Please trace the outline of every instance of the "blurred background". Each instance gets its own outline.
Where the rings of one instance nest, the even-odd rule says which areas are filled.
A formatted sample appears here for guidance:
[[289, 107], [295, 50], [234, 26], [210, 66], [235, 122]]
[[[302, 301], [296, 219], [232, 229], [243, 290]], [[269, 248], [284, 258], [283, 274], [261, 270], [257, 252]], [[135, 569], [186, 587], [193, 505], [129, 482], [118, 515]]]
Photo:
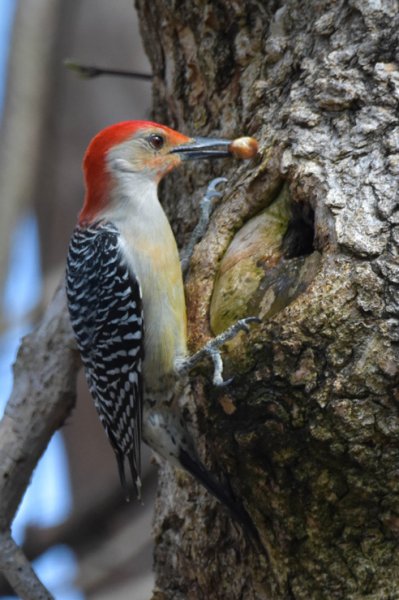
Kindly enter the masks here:
[[[85, 64], [151, 73], [143, 50], [133, 0], [0, 0], [0, 106], [1, 128], [0, 161], [0, 410], [1, 414], [12, 387], [12, 365], [21, 339], [36, 323], [64, 273], [67, 246], [83, 197], [81, 162], [84, 151], [92, 136], [106, 125], [126, 119], [146, 119], [150, 118], [151, 86], [149, 82], [116, 77], [101, 77], [89, 80], [81, 79], [62, 65], [68, 57]], [[79, 380], [77, 405], [61, 432], [57, 433], [36, 470], [14, 524], [14, 536], [23, 546], [41, 578], [57, 600], [106, 599], [112, 595], [113, 600], [144, 600], [150, 597], [153, 585], [151, 531], [152, 509], [155, 495], [156, 471], [145, 456], [143, 503], [125, 501], [119, 483], [114, 456], [101, 427], [81, 373]], [[0, 578], [0, 598], [10, 597], [10, 591]]]

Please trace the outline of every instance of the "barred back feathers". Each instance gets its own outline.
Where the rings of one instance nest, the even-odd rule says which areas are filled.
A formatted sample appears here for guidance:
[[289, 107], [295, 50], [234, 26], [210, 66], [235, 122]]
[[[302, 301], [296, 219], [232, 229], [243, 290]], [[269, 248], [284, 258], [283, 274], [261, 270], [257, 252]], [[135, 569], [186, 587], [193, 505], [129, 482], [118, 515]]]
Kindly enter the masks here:
[[112, 224], [100, 221], [86, 227], [77, 226], [70, 243], [67, 265], [67, 296], [71, 321], [85, 367], [87, 381], [101, 420], [116, 454], [122, 484], [126, 491], [126, 483], [124, 471], [124, 458], [128, 458], [136, 491], [140, 495], [140, 454], [142, 423], [142, 379], [141, 374], [144, 351], [143, 339], [144, 335], [141, 292], [139, 283], [129, 271], [121, 256], [119, 248], [119, 231]]

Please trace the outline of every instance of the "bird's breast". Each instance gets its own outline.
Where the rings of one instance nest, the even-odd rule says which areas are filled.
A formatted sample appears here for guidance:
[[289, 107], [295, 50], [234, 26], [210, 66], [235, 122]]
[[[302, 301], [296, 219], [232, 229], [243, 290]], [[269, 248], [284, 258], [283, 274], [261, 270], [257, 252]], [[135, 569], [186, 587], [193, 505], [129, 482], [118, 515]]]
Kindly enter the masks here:
[[168, 221], [165, 217], [162, 227], [154, 227], [148, 234], [136, 227], [124, 228], [121, 237], [121, 250], [132, 274], [137, 278], [141, 286], [144, 320], [145, 357], [143, 365], [144, 384], [152, 389], [162, 385], [163, 377], [173, 372], [176, 358], [184, 356], [186, 352], [186, 311], [182, 275], [176, 242]]

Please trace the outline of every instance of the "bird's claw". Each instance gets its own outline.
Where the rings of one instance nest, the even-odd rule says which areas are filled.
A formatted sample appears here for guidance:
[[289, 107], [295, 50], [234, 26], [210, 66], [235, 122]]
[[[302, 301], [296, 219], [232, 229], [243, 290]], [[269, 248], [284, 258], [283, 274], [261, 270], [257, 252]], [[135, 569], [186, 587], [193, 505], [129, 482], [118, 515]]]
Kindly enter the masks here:
[[262, 321], [257, 317], [252, 317], [254, 316], [241, 319], [237, 321], [231, 326], [212, 340], [209, 342], [214, 344], [215, 348], [219, 347], [228, 341], [234, 338], [240, 331], [244, 331], [246, 333], [250, 332], [249, 324], [258, 324]]
[[218, 185], [227, 183], [228, 179], [224, 177], [217, 177], [219, 178], [214, 178], [208, 185], [208, 186], [207, 190], [203, 199], [204, 200], [206, 199], [211, 200], [214, 198], [218, 198], [222, 196], [222, 191], [216, 189]]
[[238, 330], [241, 330], [247, 333], [250, 333], [250, 329], [249, 325], [252, 324], [257, 324], [261, 323], [261, 319], [257, 317], [248, 317], [246, 318], [240, 319], [235, 325], [237, 326]]
[[214, 365], [214, 369], [213, 382], [216, 387], [224, 387], [231, 384], [234, 378], [231, 378], [227, 380], [223, 380], [223, 363], [219, 349], [223, 344], [232, 339], [241, 331], [248, 333], [250, 332], [249, 324], [258, 323], [262, 321], [257, 317], [248, 317], [239, 320], [229, 328], [209, 342], [204, 348], [212, 358]]
[[248, 317], [239, 320], [226, 330], [206, 343], [200, 350], [190, 357], [181, 361], [177, 367], [178, 372], [188, 372], [207, 356], [211, 358], [214, 366], [213, 380], [213, 384], [218, 387], [224, 387], [231, 384], [234, 378], [223, 380], [223, 362], [219, 348], [224, 344], [233, 338], [241, 331], [248, 333], [250, 332], [249, 324], [259, 323], [262, 321], [257, 317]]
[[233, 377], [228, 378], [230, 379], [225, 380], [221, 379], [223, 380], [219, 383], [215, 383], [214, 381], [214, 385], [220, 388], [223, 388], [228, 386], [232, 384], [235, 378]]

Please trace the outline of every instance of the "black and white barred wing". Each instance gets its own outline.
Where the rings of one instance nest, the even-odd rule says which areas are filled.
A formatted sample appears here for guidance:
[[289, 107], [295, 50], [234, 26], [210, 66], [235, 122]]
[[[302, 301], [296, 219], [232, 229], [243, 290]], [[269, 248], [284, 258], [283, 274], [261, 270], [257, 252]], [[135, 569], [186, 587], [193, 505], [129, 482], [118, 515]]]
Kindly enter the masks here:
[[125, 488], [124, 459], [128, 457], [136, 490], [139, 495], [141, 458], [140, 454], [142, 423], [142, 382], [141, 369], [143, 357], [143, 322], [140, 284], [129, 271], [119, 252], [118, 230], [111, 225], [102, 223], [85, 228], [77, 226], [70, 243], [67, 265], [67, 290], [68, 304], [72, 325], [85, 368], [87, 380], [98, 412], [116, 454], [122, 484]]

